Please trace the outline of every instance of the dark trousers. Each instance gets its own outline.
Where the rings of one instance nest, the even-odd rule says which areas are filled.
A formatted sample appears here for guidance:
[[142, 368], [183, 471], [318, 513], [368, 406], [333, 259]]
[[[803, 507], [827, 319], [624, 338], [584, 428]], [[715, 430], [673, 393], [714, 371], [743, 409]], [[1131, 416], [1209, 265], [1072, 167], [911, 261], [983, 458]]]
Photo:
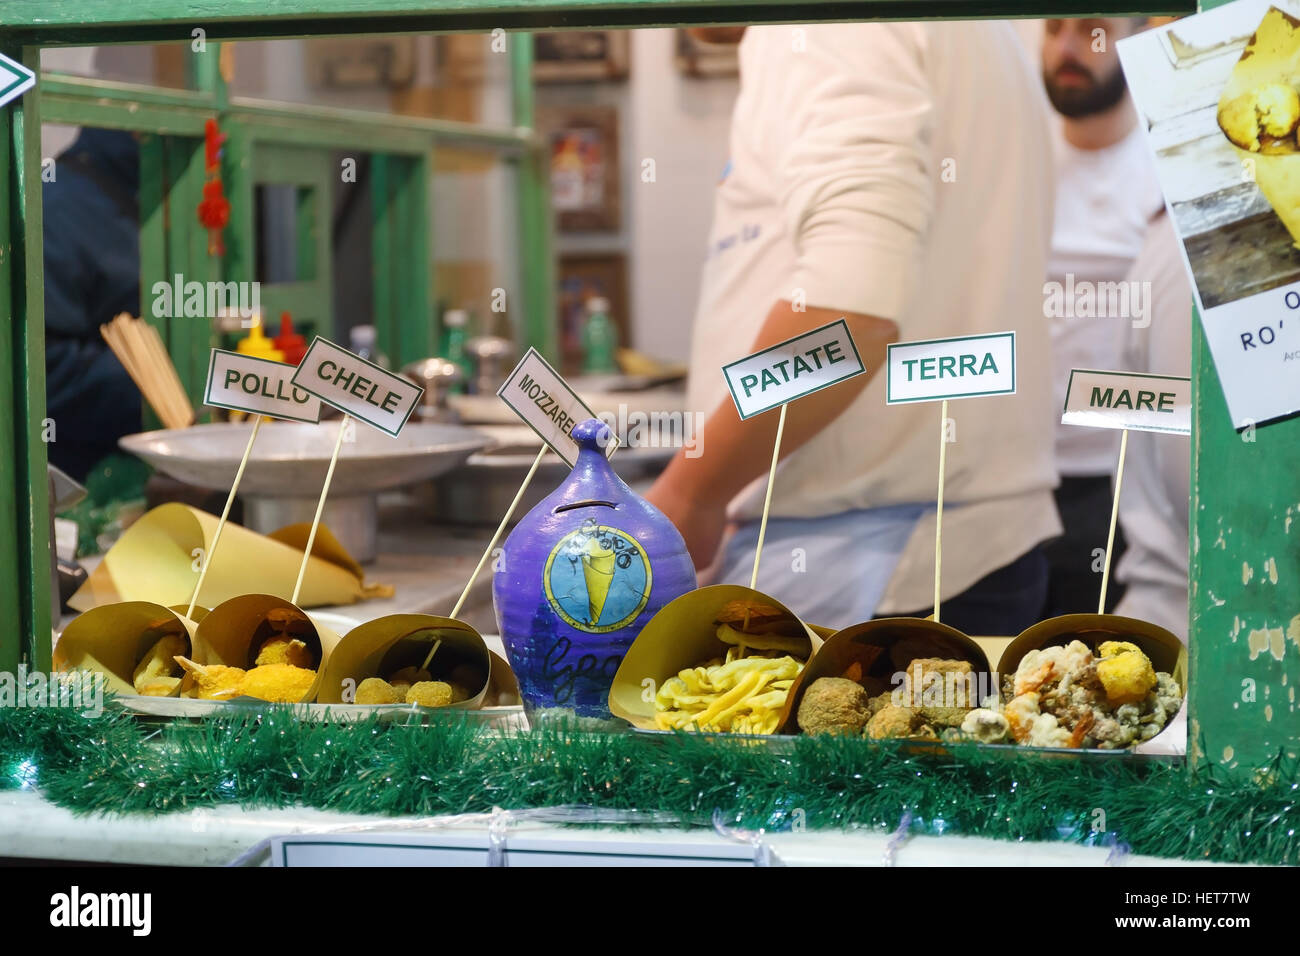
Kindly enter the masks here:
[[[1071, 613], [1097, 613], [1103, 564], [1113, 500], [1112, 482], [1109, 476], [1064, 477], [1054, 494], [1064, 530], [1063, 535], [1047, 543], [1044, 549], [1051, 569], [1046, 598], [1041, 613], [1043, 619]], [[1110, 614], [1123, 594], [1124, 588], [1115, 581], [1114, 572], [1125, 549], [1121, 527], [1117, 525], [1105, 611]]]
[[[1039, 614], [1048, 593], [1048, 561], [1040, 544], [1014, 561], [990, 573], [961, 594], [941, 603], [940, 621], [972, 636], [1014, 636], [1040, 620]], [[926, 617], [932, 614], [933, 608], [928, 608], [901, 616]]]

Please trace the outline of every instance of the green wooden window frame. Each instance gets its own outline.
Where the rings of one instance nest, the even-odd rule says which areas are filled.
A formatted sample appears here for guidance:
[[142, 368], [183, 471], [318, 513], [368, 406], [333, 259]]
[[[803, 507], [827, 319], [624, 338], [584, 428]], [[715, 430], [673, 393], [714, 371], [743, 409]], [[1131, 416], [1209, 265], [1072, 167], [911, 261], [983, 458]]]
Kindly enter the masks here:
[[[1245, 632], [1300, 631], [1300, 609], [1293, 603], [1300, 574], [1300, 552], [1287, 538], [1300, 442], [1300, 417], [1262, 428], [1247, 442], [1233, 430], [1203, 334], [1196, 325], [1193, 343], [1193, 418], [1190, 564], [1190, 752], [1193, 762], [1227, 763], [1230, 753], [1244, 769], [1263, 765], [1280, 750], [1300, 751], [1300, 724], [1290, 716], [1288, 691], [1300, 683], [1300, 653], [1247, 655]], [[328, 34], [513, 30], [735, 23], [1166, 14], [1195, 13], [1194, 3], [1157, 0], [1138, 10], [1132, 2], [1056, 0], [1038, 5], [1012, 0], [562, 0], [284, 0], [269, 17], [261, 0], [230, 0], [216, 7], [204, 0], [154, 0], [143, 7], [114, 0], [81, 0], [76, 4], [34, 0], [8, 0], [0, 30], [0, 51], [38, 69], [39, 46], [176, 41], [201, 28], [209, 41]], [[41, 249], [39, 125], [42, 109], [51, 117], [70, 111], [68, 81], [45, 82], [0, 114], [0, 172], [11, 200], [0, 220], [0, 297], [9, 333], [0, 337], [0, 392], [11, 397], [12, 414], [0, 417], [0, 443], [15, 453], [0, 457], [0, 568], [18, 570], [0, 577], [0, 606], [10, 627], [0, 638], [0, 669], [11, 669], [23, 655], [37, 666], [48, 666], [50, 625], [45, 451], [40, 439], [44, 384], [41, 278]], [[536, 202], [544, 179], [543, 155], [516, 115], [517, 131], [474, 134], [517, 152], [522, 188], [535, 199], [519, 212], [528, 251], [548, 221], [545, 204]], [[212, 104], [204, 92], [168, 91], [151, 97], [136, 116], [143, 127], [168, 135], [197, 135]], [[337, 117], [297, 109], [285, 122], [307, 141], [354, 142], [374, 129], [372, 118], [350, 128]], [[414, 120], [384, 135], [409, 139], [410, 149], [383, 148], [385, 152], [423, 155], [439, 124]], [[1242, 563], [1274, 556], [1280, 585], [1243, 582]], [[524, 260], [526, 284], [549, 297], [545, 262]], [[120, 116], [106, 102], [78, 103], [79, 123], [94, 111]], [[1255, 681], [1258, 704], [1241, 706], [1243, 680]], [[105, 85], [102, 102], [133, 95]], [[1216, 544], [1226, 522], [1235, 531], [1222, 546]], [[525, 113], [532, 102], [526, 91], [516, 107]], [[1279, 719], [1263, 717], [1269, 699]]]

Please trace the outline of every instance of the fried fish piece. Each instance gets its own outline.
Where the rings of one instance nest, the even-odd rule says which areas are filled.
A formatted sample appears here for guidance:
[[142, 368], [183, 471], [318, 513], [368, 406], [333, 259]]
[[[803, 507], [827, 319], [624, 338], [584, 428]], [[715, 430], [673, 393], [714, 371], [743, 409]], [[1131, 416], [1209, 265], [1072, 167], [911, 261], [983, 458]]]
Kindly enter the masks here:
[[255, 666], [275, 664], [286, 664], [305, 669], [315, 669], [312, 654], [305, 641], [282, 634], [270, 637], [261, 646], [255, 660]]
[[174, 659], [194, 681], [197, 686], [197, 692], [193, 695], [200, 699], [217, 700], [226, 700], [239, 695], [246, 671], [241, 668], [219, 664], [201, 665], [183, 656], [178, 655]]
[[241, 684], [240, 693], [272, 702], [301, 702], [307, 697], [317, 677], [315, 670], [298, 667], [289, 664], [278, 663], [257, 666], [248, 671]]

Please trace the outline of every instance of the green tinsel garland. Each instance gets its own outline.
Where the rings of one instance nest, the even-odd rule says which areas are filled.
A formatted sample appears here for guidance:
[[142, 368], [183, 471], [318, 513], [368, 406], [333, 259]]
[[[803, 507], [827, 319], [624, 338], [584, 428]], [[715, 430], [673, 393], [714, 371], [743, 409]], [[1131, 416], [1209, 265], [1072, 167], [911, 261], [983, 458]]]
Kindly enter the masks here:
[[[893, 830], [906, 818], [912, 833], [951, 833], [1015, 840], [1051, 840], [1127, 847], [1137, 854], [1273, 864], [1300, 864], [1297, 765], [1279, 759], [1266, 775], [1267, 786], [1160, 761], [999, 753], [958, 745], [941, 754], [852, 738], [802, 737], [780, 742], [676, 736], [597, 735], [556, 727], [514, 736], [492, 734], [474, 721], [450, 719], [419, 728], [377, 722], [319, 723], [297, 720], [288, 707], [271, 707], [259, 716], [234, 716], [163, 725], [140, 722], [109, 702], [102, 716], [88, 718], [68, 709], [0, 709], [0, 788], [37, 787], [54, 803], [77, 812], [107, 811], [161, 813], [231, 802], [254, 807], [308, 806], [355, 813], [431, 815], [570, 805], [669, 812], [689, 823], [708, 824], [717, 810], [731, 826], [785, 830], [797, 822], [811, 829], [862, 826]], [[1104, 813], [1105, 832], [1095, 832], [1099, 810]]]

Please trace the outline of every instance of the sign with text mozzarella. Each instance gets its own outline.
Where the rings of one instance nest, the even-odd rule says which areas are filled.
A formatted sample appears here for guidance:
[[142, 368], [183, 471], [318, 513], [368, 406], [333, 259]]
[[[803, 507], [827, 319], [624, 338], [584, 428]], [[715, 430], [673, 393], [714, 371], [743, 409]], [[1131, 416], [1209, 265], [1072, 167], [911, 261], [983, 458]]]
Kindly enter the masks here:
[[419, 402], [423, 389], [405, 378], [382, 368], [317, 335], [304, 356], [291, 380], [292, 384], [311, 393], [330, 406], [394, 436], [398, 434]]
[[34, 72], [22, 64], [0, 53], [0, 107], [17, 98], [35, 85], [36, 78]]
[[316, 396], [291, 383], [296, 366], [226, 350], [212, 349], [211, 354], [204, 403], [209, 406], [237, 410], [302, 422], [316, 423], [320, 418], [321, 402]]
[[749, 418], [862, 373], [866, 370], [845, 321], [841, 319], [757, 352], [724, 366], [723, 373], [741, 419]]
[[[534, 348], [530, 348], [507, 378], [498, 391], [498, 396], [563, 459], [572, 467], [577, 461], [578, 446], [570, 433], [575, 424], [598, 417], [581, 399], [553, 367]], [[617, 442], [617, 436], [606, 454], [612, 454]]]
[[1015, 393], [1015, 332], [1007, 332], [891, 344], [887, 349], [887, 404], [909, 403]]
[[1073, 369], [1070, 376], [1062, 422], [1071, 425], [1190, 434], [1191, 412], [1191, 378], [1123, 372]]

